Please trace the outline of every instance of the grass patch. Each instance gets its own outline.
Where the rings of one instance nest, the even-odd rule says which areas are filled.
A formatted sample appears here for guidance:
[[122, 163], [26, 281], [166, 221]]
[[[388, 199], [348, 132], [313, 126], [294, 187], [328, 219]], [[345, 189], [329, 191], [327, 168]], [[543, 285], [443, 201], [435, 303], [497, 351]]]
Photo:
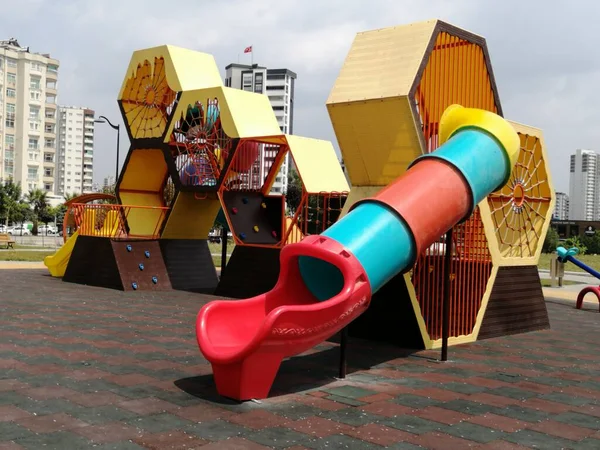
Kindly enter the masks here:
[[[563, 286], [572, 285], [578, 285], [585, 286], [586, 284], [573, 281], [565, 280], [563, 280]], [[542, 287], [552, 287], [551, 284], [551, 280], [549, 279], [542, 279], [541, 282]], [[555, 286], [558, 287], [558, 286], [559, 285]]]
[[47, 256], [52, 255], [56, 252], [52, 251], [21, 251], [17, 250], [0, 250], [0, 261], [12, 261], [35, 262], [41, 262]]
[[[600, 255], [579, 255], [575, 257], [585, 264], [592, 268], [596, 270], [600, 269]], [[541, 254], [540, 259], [538, 264], [538, 268], [543, 269], [550, 270], [550, 263], [552, 255], [550, 254]], [[565, 271], [569, 271], [587, 273], [576, 265], [567, 262], [565, 265]]]

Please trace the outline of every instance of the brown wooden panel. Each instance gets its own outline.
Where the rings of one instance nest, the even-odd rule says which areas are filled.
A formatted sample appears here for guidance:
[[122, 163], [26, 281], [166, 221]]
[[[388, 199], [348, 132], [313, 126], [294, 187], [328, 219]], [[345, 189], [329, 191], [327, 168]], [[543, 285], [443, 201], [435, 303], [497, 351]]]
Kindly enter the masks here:
[[491, 294], [479, 334], [478, 339], [484, 339], [544, 329], [548, 329], [550, 325], [537, 266], [514, 266], [512, 267], [500, 267]]
[[135, 290], [152, 290], [156, 291], [172, 289], [170, 281], [159, 244], [157, 240], [144, 240], [140, 241], [111, 241], [115, 259], [120, 273], [124, 290], [134, 290], [133, 283], [137, 284]]
[[79, 284], [95, 286], [122, 290], [123, 286], [117, 265], [115, 261], [110, 239], [106, 238], [86, 236], [79, 236], [74, 247], [64, 276], [63, 281]]

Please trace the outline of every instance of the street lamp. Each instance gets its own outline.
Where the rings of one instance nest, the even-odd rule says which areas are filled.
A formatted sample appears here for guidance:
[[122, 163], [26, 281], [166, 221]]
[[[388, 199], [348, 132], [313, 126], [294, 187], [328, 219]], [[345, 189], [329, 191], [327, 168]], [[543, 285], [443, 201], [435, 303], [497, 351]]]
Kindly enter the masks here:
[[117, 131], [117, 138], [116, 157], [116, 161], [115, 184], [115, 188], [118, 180], [119, 170], [119, 153], [120, 131], [120, 124], [115, 125], [111, 123], [109, 119], [104, 116], [99, 116], [99, 118], [93, 121], [96, 123], [107, 123], [111, 127]]

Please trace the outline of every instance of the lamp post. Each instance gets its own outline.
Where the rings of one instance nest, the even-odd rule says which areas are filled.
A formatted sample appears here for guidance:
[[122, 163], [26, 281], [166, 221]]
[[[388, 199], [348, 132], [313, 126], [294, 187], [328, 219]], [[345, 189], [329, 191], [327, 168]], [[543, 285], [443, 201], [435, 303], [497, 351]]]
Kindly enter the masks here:
[[93, 122], [97, 123], [107, 123], [109, 126], [117, 131], [117, 137], [116, 156], [116, 160], [115, 183], [115, 189], [118, 180], [119, 172], [119, 153], [120, 131], [120, 124], [115, 125], [111, 123], [109, 119], [104, 116], [98, 116], [100, 117]]

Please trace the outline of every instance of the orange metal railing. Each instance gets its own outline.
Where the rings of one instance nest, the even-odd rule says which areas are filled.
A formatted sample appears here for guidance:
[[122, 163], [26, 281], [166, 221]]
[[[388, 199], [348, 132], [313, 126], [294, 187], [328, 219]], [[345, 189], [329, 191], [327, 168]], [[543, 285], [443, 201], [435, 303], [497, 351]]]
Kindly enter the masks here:
[[[416, 90], [414, 101], [420, 117], [427, 153], [439, 147], [439, 121], [445, 109], [454, 103], [495, 112], [499, 110], [490, 75], [487, 69], [485, 56], [480, 45], [442, 31], [438, 36], [420, 82]], [[491, 258], [478, 209], [468, 221], [454, 228], [453, 260], [451, 268], [451, 307], [450, 336], [466, 335], [472, 332], [491, 271]], [[429, 335], [433, 339], [441, 339], [443, 283], [444, 272], [443, 265], [444, 243], [435, 244], [419, 256], [412, 273], [412, 280]]]
[[[93, 236], [117, 239], [157, 239], [160, 235], [160, 229], [166, 215], [170, 208], [166, 207], [102, 204], [71, 204], [76, 228], [81, 236]], [[154, 222], [146, 224], [142, 233], [132, 233], [128, 225], [128, 217], [133, 213], [138, 213], [142, 211], [151, 212], [147, 216], [148, 220]]]

